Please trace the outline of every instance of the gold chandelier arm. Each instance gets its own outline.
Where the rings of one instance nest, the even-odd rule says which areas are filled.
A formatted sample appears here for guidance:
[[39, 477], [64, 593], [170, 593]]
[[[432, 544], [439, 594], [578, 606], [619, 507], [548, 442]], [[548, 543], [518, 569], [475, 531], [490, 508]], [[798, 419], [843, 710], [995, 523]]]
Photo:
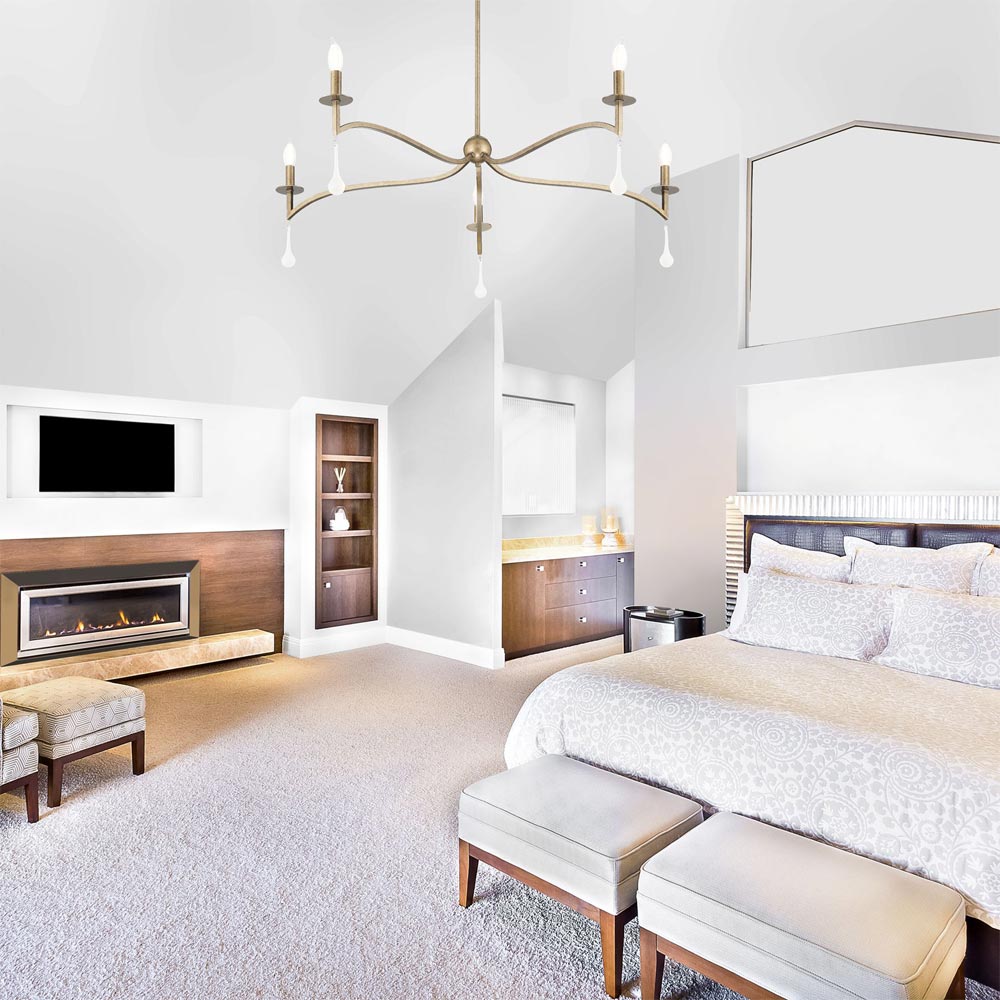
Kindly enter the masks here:
[[[452, 169], [436, 175], [418, 178], [408, 179], [367, 182], [347, 185], [344, 193], [363, 190], [422, 185], [445, 180], [457, 174], [467, 166], [467, 161], [463, 160]], [[293, 208], [286, 216], [287, 221], [291, 221], [299, 212], [318, 201], [331, 196], [330, 191], [322, 191], [308, 198]]]
[[430, 156], [443, 162], [455, 164], [465, 164], [467, 159], [448, 156], [398, 131], [373, 123], [361, 121], [357, 121], [339, 125], [340, 132], [358, 128], [374, 131], [388, 136], [411, 146]]
[[[521, 183], [539, 185], [600, 191], [610, 193], [610, 186], [593, 183], [577, 181], [568, 181], [528, 177], [512, 173], [498, 166], [497, 162], [488, 158], [487, 163], [498, 174], [510, 180]], [[633, 199], [649, 208], [666, 221], [668, 216], [663, 209], [651, 201], [634, 192], [626, 191], [623, 196]]]
[[490, 164], [502, 164], [515, 161], [549, 144], [573, 133], [591, 129], [604, 129], [616, 134], [616, 126], [609, 123], [597, 121], [591, 121], [568, 127], [553, 133], [535, 142], [508, 156], [489, 159]]

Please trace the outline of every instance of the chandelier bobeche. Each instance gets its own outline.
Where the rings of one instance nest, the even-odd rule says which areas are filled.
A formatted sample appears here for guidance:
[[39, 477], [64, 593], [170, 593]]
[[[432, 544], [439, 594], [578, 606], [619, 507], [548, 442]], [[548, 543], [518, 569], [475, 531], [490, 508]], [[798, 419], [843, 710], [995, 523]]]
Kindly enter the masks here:
[[[333, 171], [327, 189], [296, 203], [294, 197], [305, 190], [295, 183], [296, 152], [291, 142], [284, 149], [285, 183], [275, 189], [286, 198], [286, 245], [281, 261], [285, 267], [294, 267], [295, 259], [291, 246], [291, 220], [304, 209], [325, 198], [359, 190], [419, 185], [442, 181], [455, 176], [471, 164], [475, 171], [474, 213], [472, 222], [465, 228], [475, 233], [478, 264], [478, 279], [475, 296], [482, 299], [488, 293], [483, 278], [483, 233], [493, 228], [484, 220], [482, 171], [484, 164], [500, 176], [520, 183], [601, 191], [630, 198], [650, 208], [664, 219], [664, 248], [658, 262], [665, 268], [674, 263], [669, 249], [668, 220], [668, 199], [678, 189], [670, 184], [671, 149], [667, 143], [662, 144], [659, 157], [659, 183], [648, 190], [659, 199], [659, 204], [628, 189], [622, 171], [623, 108], [635, 103], [635, 99], [625, 93], [626, 50], [622, 44], [617, 45], [612, 53], [613, 92], [601, 100], [615, 109], [614, 122], [592, 121], [570, 126], [546, 136], [507, 156], [494, 157], [490, 141], [480, 133], [480, 0], [475, 0], [475, 69], [474, 134], [465, 142], [461, 158], [446, 155], [404, 134], [381, 125], [362, 121], [341, 123], [341, 109], [354, 100], [342, 91], [343, 52], [335, 41], [329, 48], [330, 93], [319, 98], [320, 103], [331, 108], [333, 133]], [[590, 129], [608, 130], [617, 136], [615, 173], [609, 185], [578, 181], [528, 177], [510, 172], [505, 166], [561, 138]], [[442, 173], [418, 178], [346, 184], [340, 172], [339, 135], [351, 129], [368, 129], [401, 141], [450, 166]]]

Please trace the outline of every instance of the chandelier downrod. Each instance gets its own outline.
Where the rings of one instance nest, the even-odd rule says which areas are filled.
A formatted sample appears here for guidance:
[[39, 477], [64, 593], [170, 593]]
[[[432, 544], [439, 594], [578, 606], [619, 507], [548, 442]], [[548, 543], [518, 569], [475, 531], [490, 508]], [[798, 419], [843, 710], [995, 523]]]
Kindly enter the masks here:
[[[664, 222], [664, 251], [659, 262], [668, 267], [673, 261], [668, 248], [669, 196], [679, 190], [670, 184], [671, 153], [667, 143], [660, 150], [660, 182], [648, 190], [660, 203], [628, 189], [621, 174], [621, 149], [625, 107], [633, 105], [636, 99], [625, 92], [626, 53], [623, 45], [616, 46], [612, 59], [612, 93], [602, 98], [604, 103], [614, 108], [614, 122], [588, 121], [553, 132], [508, 155], [494, 157], [491, 144], [481, 131], [481, 0], [474, 0], [474, 134], [465, 142], [462, 157], [449, 156], [403, 133], [379, 124], [363, 121], [341, 123], [341, 109], [352, 103], [354, 99], [343, 92], [343, 52], [335, 42], [331, 43], [328, 58], [330, 77], [329, 93], [319, 98], [320, 103], [331, 109], [334, 171], [329, 187], [296, 204], [295, 196], [304, 190], [295, 183], [295, 149], [290, 143], [285, 150], [285, 183], [275, 189], [285, 198], [287, 223], [309, 206], [328, 197], [361, 190], [422, 185], [450, 179], [471, 164], [475, 172], [474, 209], [473, 223], [466, 227], [475, 233], [479, 273], [476, 296], [486, 295], [482, 277], [483, 233], [493, 228], [484, 218], [482, 169], [485, 164], [497, 175], [518, 183], [604, 192], [626, 197], [654, 211]], [[510, 172], [505, 166], [567, 136], [587, 130], [604, 130], [613, 133], [617, 140], [616, 157], [619, 166], [610, 185], [580, 181], [531, 177]], [[354, 129], [373, 131], [408, 145], [433, 158], [451, 165], [451, 169], [426, 177], [344, 184], [339, 171], [339, 136]], [[290, 251], [290, 224], [284, 262], [295, 259]]]

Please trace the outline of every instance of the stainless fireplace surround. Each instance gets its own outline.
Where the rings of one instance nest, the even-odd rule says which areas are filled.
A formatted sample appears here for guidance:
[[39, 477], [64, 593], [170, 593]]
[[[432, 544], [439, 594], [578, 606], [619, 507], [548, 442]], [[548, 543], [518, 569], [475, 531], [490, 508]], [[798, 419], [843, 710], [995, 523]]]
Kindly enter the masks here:
[[[88, 651], [126, 644], [139, 645], [150, 641], [199, 635], [200, 567], [197, 561], [177, 562], [45, 571], [13, 572], [0, 575], [0, 665], [26, 660]], [[62, 619], [62, 626], [43, 627], [38, 620], [51, 612]], [[88, 622], [85, 610], [77, 614], [80, 607], [86, 608], [88, 596], [98, 610]], [[75, 627], [71, 621], [80, 618]]]

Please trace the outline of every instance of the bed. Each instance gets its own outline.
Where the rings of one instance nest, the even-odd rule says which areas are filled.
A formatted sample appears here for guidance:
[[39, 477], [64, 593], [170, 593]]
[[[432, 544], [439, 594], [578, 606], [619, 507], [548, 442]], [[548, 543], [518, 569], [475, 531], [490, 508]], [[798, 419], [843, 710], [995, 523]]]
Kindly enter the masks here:
[[[716, 634], [569, 668], [550, 677], [528, 697], [510, 732], [504, 753], [509, 767], [546, 753], [561, 753], [688, 795], [712, 809], [734, 811], [799, 832], [950, 885], [964, 894], [971, 923], [970, 948], [986, 954], [986, 968], [969, 954], [981, 980], [1000, 987], [1000, 922], [1000, 691], [904, 672], [872, 663], [745, 645]], [[845, 533], [885, 544], [939, 546], [965, 541], [1000, 541], [999, 526], [936, 525], [746, 518], [746, 566], [753, 533], [761, 532], [783, 543], [842, 554]]]

